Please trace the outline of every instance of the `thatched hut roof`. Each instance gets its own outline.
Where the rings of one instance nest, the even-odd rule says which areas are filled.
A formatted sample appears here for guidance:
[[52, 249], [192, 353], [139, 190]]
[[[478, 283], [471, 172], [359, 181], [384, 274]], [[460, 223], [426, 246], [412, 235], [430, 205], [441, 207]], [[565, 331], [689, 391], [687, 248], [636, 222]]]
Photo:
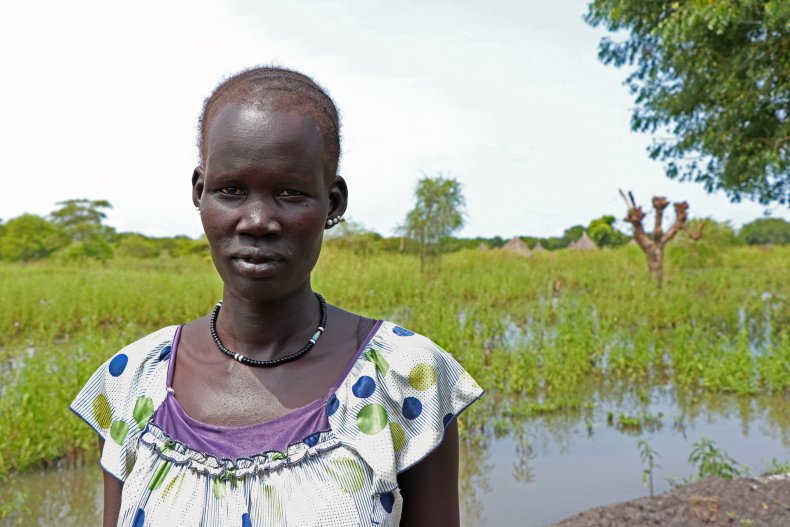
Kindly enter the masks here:
[[489, 250], [489, 248], [487, 244], [483, 242], [481, 242], [478, 247], [478, 250], [481, 251], [485, 251]]
[[515, 236], [505, 244], [502, 248], [503, 252], [504, 251], [510, 252], [526, 256], [530, 256], [531, 252], [527, 245], [522, 241], [519, 237]]
[[540, 242], [537, 242], [533, 248], [532, 249], [533, 252], [538, 252], [545, 251], [545, 249]]
[[585, 231], [580, 239], [570, 245], [568, 249], [581, 250], [589, 250], [596, 249], [597, 245], [589, 237]]

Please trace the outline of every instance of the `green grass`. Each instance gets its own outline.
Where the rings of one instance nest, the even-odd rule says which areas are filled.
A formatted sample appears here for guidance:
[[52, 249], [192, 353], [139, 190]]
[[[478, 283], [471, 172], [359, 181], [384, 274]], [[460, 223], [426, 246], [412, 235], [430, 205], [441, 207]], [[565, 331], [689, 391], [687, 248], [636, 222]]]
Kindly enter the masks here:
[[[638, 248], [627, 247], [611, 251], [542, 253], [528, 259], [495, 251], [464, 251], [444, 256], [440, 271], [421, 277], [417, 257], [388, 253], [360, 256], [336, 249], [326, 249], [314, 275], [314, 286], [330, 302], [371, 317], [392, 319], [413, 330], [424, 333], [452, 352], [500, 404], [501, 415], [521, 418], [590, 404], [579, 395], [579, 387], [592, 384], [607, 386], [671, 384], [678, 388], [750, 395], [786, 392], [790, 387], [790, 247], [729, 249], [708, 269], [668, 268], [665, 289], [657, 292]], [[162, 326], [184, 322], [207, 313], [219, 297], [222, 287], [209, 261], [198, 259], [114, 260], [104, 264], [64, 267], [46, 263], [34, 265], [0, 265], [0, 431], [0, 475], [66, 457], [95, 456], [95, 436], [66, 407], [93, 370], [122, 346]], [[475, 405], [466, 421], [485, 418]]]

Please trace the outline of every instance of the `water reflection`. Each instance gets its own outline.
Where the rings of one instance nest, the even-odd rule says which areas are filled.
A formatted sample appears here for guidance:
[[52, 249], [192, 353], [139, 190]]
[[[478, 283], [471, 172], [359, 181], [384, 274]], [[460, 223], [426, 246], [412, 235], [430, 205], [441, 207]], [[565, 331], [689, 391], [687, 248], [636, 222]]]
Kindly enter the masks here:
[[[580, 397], [589, 403], [579, 408], [525, 419], [507, 416], [518, 415], [519, 401], [507, 400], [492, 390], [462, 417], [460, 483], [462, 523], [466, 527], [513, 525], [529, 527], [547, 525], [591, 507], [622, 501], [649, 494], [642, 482], [642, 467], [636, 442], [643, 438], [660, 454], [659, 467], [654, 474], [656, 492], [669, 491], [668, 477], [686, 478], [695, 471], [686, 461], [694, 443], [703, 436], [716, 442], [717, 446], [757, 474], [773, 460], [790, 461], [790, 395], [747, 397], [676, 391], [665, 387], [634, 386], [618, 390], [603, 385], [586, 387]], [[67, 467], [18, 475], [4, 485], [26, 494], [28, 512], [14, 521], [0, 521], [0, 526], [25, 525], [99, 526], [101, 513], [101, 475], [97, 465], [90, 464], [81, 468]], [[660, 424], [626, 427], [616, 425], [621, 416], [626, 419], [658, 418]], [[0, 492], [0, 503], [8, 498]]]
[[[649, 494], [642, 482], [642, 467], [637, 446], [637, 440], [644, 439], [660, 454], [660, 466], [654, 474], [656, 493], [670, 490], [669, 478], [687, 478], [696, 471], [687, 461], [692, 445], [703, 437], [711, 439], [733, 458], [750, 467], [753, 474], [760, 473], [774, 458], [782, 461], [790, 459], [788, 436], [790, 431], [790, 395], [753, 397], [685, 392], [679, 393], [664, 386], [650, 389], [640, 386], [618, 390], [589, 387], [581, 397], [592, 404], [583, 408], [524, 419], [500, 417], [509, 414], [508, 408], [518, 406], [518, 402], [506, 401], [493, 394], [476, 413], [468, 417], [470, 436], [463, 441], [488, 447], [487, 453], [462, 451], [464, 466], [474, 464], [476, 459], [485, 459], [486, 469], [478, 471], [466, 469], [463, 475], [474, 474], [475, 482], [461, 481], [463, 524], [468, 527], [505, 525], [544, 526], [591, 507], [623, 501]], [[629, 426], [617, 426], [621, 417]]]
[[24, 512], [0, 522], [3, 527], [21, 525], [60, 525], [66, 527], [88, 527], [101, 525], [102, 503], [102, 477], [98, 464], [83, 464], [78, 466], [63, 466], [51, 469], [30, 472], [12, 477], [10, 483], [4, 492], [0, 492], [0, 500], [6, 501], [11, 488], [25, 496]]
[[470, 431], [461, 436], [460, 445], [459, 488], [461, 499], [461, 513], [466, 525], [480, 525], [484, 523], [484, 514], [487, 495], [491, 492], [491, 487], [487, 476], [494, 468], [490, 460], [492, 435]]

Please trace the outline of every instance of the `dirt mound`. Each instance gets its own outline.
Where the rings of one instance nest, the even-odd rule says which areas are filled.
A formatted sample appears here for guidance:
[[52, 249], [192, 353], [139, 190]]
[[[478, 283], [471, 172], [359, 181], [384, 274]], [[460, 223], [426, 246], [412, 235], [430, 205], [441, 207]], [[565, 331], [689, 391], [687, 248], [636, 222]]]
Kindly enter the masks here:
[[647, 526], [680, 527], [744, 526], [759, 527], [790, 527], [790, 474], [728, 480], [708, 478], [659, 496], [642, 498], [618, 504], [591, 509], [558, 523], [553, 527], [618, 527], [623, 526], [636, 527]]

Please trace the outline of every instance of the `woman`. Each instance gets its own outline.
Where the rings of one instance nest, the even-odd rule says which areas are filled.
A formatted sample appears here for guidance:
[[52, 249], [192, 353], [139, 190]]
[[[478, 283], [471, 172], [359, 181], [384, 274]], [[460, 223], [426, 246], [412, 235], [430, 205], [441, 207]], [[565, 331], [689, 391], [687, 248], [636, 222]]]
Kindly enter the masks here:
[[389, 322], [371, 320], [328, 304], [311, 288], [310, 276], [321, 249], [323, 231], [341, 222], [348, 196], [345, 180], [336, 174], [340, 150], [338, 114], [332, 100], [310, 78], [287, 69], [260, 67], [236, 75], [223, 82], [205, 102], [200, 123], [200, 163], [192, 175], [192, 199], [200, 215], [216, 268], [224, 282], [223, 299], [209, 315], [180, 326], [166, 327], [124, 348], [97, 370], [74, 401], [71, 408], [99, 432], [105, 483], [104, 525], [238, 525], [242, 526], [361, 525], [458, 525], [458, 449], [455, 417], [483, 392], [451, 357], [429, 340]]

